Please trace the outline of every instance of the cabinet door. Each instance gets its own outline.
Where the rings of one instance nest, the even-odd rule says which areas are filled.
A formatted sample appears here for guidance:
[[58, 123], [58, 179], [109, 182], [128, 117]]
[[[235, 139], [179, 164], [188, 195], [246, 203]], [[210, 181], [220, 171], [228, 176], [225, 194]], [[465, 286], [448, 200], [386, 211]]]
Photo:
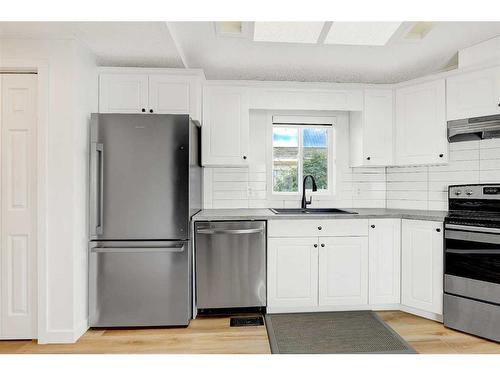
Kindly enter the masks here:
[[198, 107], [199, 105], [198, 101], [201, 99], [201, 89], [199, 84], [196, 80], [189, 77], [177, 76], [159, 74], [149, 76], [149, 104], [154, 113], [175, 114], [188, 114], [195, 119], [199, 119]]
[[318, 256], [317, 237], [289, 238], [269, 238], [268, 242], [267, 283], [267, 302], [269, 307], [312, 307], [317, 306], [318, 302], [317, 298], [318, 286]]
[[148, 103], [148, 76], [144, 74], [100, 74], [99, 99], [99, 113], [141, 113], [149, 110]]
[[437, 314], [442, 314], [443, 284], [443, 226], [441, 222], [406, 220], [402, 220], [402, 304], [411, 307]]
[[393, 164], [393, 90], [371, 89], [365, 90], [364, 117], [363, 140], [363, 155], [364, 165], [369, 166], [383, 166]]
[[319, 249], [319, 306], [325, 306], [358, 305], [364, 305], [368, 303], [368, 237], [320, 237], [319, 240], [320, 245]]
[[245, 88], [233, 87], [209, 87], [204, 87], [203, 106], [202, 153], [203, 159], [203, 165], [208, 166], [226, 165], [231, 166], [248, 166], [249, 130], [249, 110], [247, 94]]
[[500, 113], [500, 68], [493, 68], [451, 77], [446, 80], [447, 88], [447, 119], [451, 120], [498, 114]]
[[369, 300], [370, 304], [400, 304], [400, 268], [401, 246], [401, 219], [374, 219], [370, 220], [369, 241]]
[[444, 163], [448, 161], [447, 127], [445, 115], [445, 80], [439, 80], [413, 86], [396, 89], [396, 124], [395, 128], [396, 138], [395, 150], [396, 150], [395, 160], [397, 165], [428, 164]]

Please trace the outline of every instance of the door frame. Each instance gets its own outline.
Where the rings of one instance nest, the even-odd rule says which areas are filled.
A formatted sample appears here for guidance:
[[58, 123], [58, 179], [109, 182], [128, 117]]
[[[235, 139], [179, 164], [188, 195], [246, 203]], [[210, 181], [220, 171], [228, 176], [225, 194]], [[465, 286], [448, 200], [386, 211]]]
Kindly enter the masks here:
[[36, 166], [36, 181], [37, 185], [36, 190], [36, 203], [37, 207], [36, 214], [36, 257], [37, 281], [36, 290], [37, 301], [36, 338], [42, 342], [46, 341], [48, 326], [47, 296], [48, 292], [47, 281], [47, 205], [48, 201], [47, 174], [48, 170], [47, 147], [47, 141], [49, 118], [49, 65], [46, 60], [30, 59], [2, 59], [0, 62], [0, 71], [6, 71], [13, 74], [18, 73], [33, 72], [37, 72], [37, 106], [36, 143], [37, 147], [36, 154], [37, 161]]

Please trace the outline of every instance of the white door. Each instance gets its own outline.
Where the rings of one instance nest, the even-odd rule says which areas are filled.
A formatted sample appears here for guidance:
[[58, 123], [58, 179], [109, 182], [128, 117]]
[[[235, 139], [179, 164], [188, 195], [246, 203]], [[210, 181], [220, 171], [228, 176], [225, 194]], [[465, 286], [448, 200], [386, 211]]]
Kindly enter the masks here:
[[446, 82], [447, 88], [447, 119], [451, 120], [498, 114], [500, 113], [500, 68], [498, 67], [455, 76], [447, 78]]
[[401, 219], [373, 219], [368, 223], [370, 224], [369, 237], [369, 304], [400, 304], [400, 270], [401, 248]]
[[437, 314], [442, 314], [443, 286], [443, 224], [439, 222], [411, 220], [402, 220], [402, 304], [410, 307]]
[[395, 161], [397, 165], [430, 164], [446, 163], [448, 159], [448, 150], [445, 95], [445, 81], [443, 79], [407, 87], [396, 89], [396, 122], [395, 130], [396, 136], [395, 153]]
[[249, 111], [248, 98], [244, 88], [234, 87], [213, 87], [209, 86], [204, 88], [203, 103], [202, 155], [203, 166], [207, 166], [211, 165], [244, 166], [248, 166], [249, 128]]
[[1, 99], [0, 103], [1, 149], [1, 189], [0, 276], [1, 293], [0, 304], [0, 338], [28, 339], [36, 337], [36, 179], [36, 134], [37, 112], [37, 76], [33, 74], [0, 74]]
[[393, 91], [386, 89], [367, 89], [365, 91], [363, 140], [363, 148], [364, 165], [375, 166], [384, 166], [393, 164]]
[[149, 104], [154, 113], [177, 114], [190, 114], [190, 109], [191, 95], [194, 95], [190, 82], [180, 77], [165, 75], [149, 75]]
[[360, 305], [366, 305], [368, 302], [368, 237], [320, 237], [319, 240], [320, 245], [319, 249], [319, 306], [325, 306]]
[[100, 75], [99, 90], [99, 113], [150, 113], [151, 108], [148, 103], [148, 75], [142, 74], [106, 74], [104, 73]]
[[268, 238], [267, 288], [267, 303], [269, 309], [278, 308], [311, 307], [317, 306], [318, 302], [318, 252], [317, 237], [304, 237], [300, 238]]

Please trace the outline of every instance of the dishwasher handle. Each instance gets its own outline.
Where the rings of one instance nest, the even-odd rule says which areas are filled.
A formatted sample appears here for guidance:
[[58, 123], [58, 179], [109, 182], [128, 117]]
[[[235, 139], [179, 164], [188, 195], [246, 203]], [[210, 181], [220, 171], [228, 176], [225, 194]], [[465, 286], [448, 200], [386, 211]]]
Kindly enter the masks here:
[[246, 234], [263, 233], [264, 229], [260, 228], [257, 228], [253, 229], [197, 229], [196, 233], [199, 234]]

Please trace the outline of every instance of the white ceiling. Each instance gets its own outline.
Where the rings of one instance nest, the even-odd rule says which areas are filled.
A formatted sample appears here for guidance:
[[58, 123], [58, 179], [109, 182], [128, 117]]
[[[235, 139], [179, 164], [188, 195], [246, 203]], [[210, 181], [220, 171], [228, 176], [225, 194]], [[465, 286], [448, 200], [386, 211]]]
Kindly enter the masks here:
[[251, 37], [230, 37], [217, 34], [214, 22], [40, 22], [34, 23], [0, 22], [0, 37], [13, 37], [78, 38], [96, 54], [100, 65], [160, 67], [183, 67], [204, 69], [207, 79], [283, 80], [300, 81], [393, 83], [429, 74], [446, 68], [459, 50], [500, 34], [500, 22], [437, 22], [432, 30], [421, 40], [406, 40], [402, 37], [415, 23], [405, 22], [385, 46], [364, 46], [254, 42]]
[[0, 22], [0, 37], [30, 37], [53, 38], [76, 38], [88, 46], [91, 51], [97, 56], [99, 65], [114, 66], [167, 67], [178, 68], [185, 67], [165, 22]]

